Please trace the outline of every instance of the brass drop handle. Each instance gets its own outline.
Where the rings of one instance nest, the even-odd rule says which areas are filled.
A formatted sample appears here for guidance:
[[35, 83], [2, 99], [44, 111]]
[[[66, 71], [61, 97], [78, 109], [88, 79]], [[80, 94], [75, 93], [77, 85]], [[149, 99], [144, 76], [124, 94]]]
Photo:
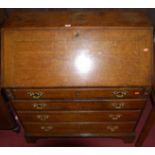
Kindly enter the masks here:
[[118, 128], [119, 130], [119, 126], [107, 126], [107, 130], [111, 131], [109, 132], [115, 132]]
[[28, 92], [27, 94], [34, 99], [38, 99], [43, 96], [43, 92]]
[[118, 98], [123, 98], [127, 95], [127, 91], [123, 90], [117, 90], [113, 92], [113, 95]]
[[41, 130], [46, 131], [44, 132], [48, 132], [52, 130], [53, 128], [53, 126], [41, 126]]
[[116, 120], [120, 119], [122, 115], [120, 114], [109, 114], [109, 116], [112, 120]]
[[36, 116], [37, 118], [38, 119], [42, 121], [46, 121], [49, 117], [49, 115], [38, 115]]
[[112, 106], [116, 109], [122, 109], [125, 105], [126, 104], [122, 102], [120, 103], [112, 103]]
[[44, 109], [47, 105], [48, 104], [42, 103], [35, 103], [34, 102], [33, 107], [38, 110]]

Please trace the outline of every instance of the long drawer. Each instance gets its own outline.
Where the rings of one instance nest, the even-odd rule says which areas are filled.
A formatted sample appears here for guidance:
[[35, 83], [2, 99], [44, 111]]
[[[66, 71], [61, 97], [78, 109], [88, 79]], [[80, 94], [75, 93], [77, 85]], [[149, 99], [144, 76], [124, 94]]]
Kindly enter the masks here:
[[140, 114], [140, 111], [138, 110], [134, 111], [55, 111], [49, 112], [51, 111], [37, 112], [32, 112], [18, 111], [18, 115], [22, 122], [95, 122], [114, 121], [137, 121], [138, 118]]
[[17, 100], [12, 102], [12, 103], [16, 110], [109, 110], [114, 109], [118, 110], [123, 109], [141, 109], [144, 107], [146, 100], [144, 99], [116, 99], [112, 100], [102, 100], [80, 101], [67, 101], [63, 100], [59, 101], [52, 101], [40, 100], [36, 101], [32, 100]]
[[35, 136], [106, 136], [113, 134], [118, 134], [129, 133], [133, 132], [135, 126], [135, 122], [130, 122], [126, 123], [24, 123], [24, 128], [27, 134]]
[[61, 89], [57, 88], [53, 89], [8, 89], [6, 90], [6, 94], [13, 99], [54, 99], [76, 99], [101, 98], [137, 98], [144, 97], [149, 94], [148, 93], [145, 89], [141, 88], [73, 88], [65, 88]]

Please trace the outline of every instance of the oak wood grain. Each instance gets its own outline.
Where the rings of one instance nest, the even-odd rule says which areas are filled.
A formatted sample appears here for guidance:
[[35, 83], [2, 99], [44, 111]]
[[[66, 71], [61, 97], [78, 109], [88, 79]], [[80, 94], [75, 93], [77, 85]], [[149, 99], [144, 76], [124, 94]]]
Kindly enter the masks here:
[[32, 111], [17, 111], [19, 117], [22, 122], [35, 122], [33, 123], [40, 122], [50, 122], [48, 123], [57, 122], [100, 122], [109, 121], [113, 122], [128, 121], [137, 121], [140, 115], [141, 110], [133, 110], [127, 111], [128, 110], [124, 111], [42, 111], [38, 112]]
[[66, 86], [75, 87], [96, 87], [101, 86], [106, 87], [111, 86], [115, 87], [120, 86], [151, 86], [152, 66], [152, 29], [145, 30], [133, 29], [135, 30], [115, 29], [108, 30], [104, 29], [93, 29], [95, 28], [87, 29], [78, 28], [75, 30], [52, 30], [54, 29], [48, 30], [43, 29], [37, 30], [10, 30], [4, 29], [2, 36], [3, 41], [2, 54], [2, 86], [5, 87], [68, 87]]
[[28, 110], [38, 111], [51, 110], [49, 111], [58, 110], [98, 110], [132, 110], [143, 109], [146, 102], [146, 100], [144, 99], [120, 99], [114, 100], [110, 99], [110, 100], [73, 100], [57, 100], [53, 101], [43, 100], [36, 101], [30, 100], [19, 100], [13, 101], [11, 102], [15, 109], [20, 111], [30, 111]]
[[38, 136], [77, 136], [88, 137], [95, 136], [101, 136], [110, 134], [114, 136], [115, 136], [118, 134], [130, 134], [133, 130], [133, 128], [135, 124], [134, 122], [130, 122], [126, 123], [24, 123], [25, 130], [29, 135]]
[[45, 12], [44, 13], [40, 11], [16, 11], [12, 13], [9, 19], [6, 24], [6, 27], [10, 28], [11, 27], [63, 27], [66, 25], [70, 25], [73, 27], [79, 26], [84, 27], [97, 27], [108, 26], [108, 27], [112, 26], [116, 26], [121, 27], [121, 26], [130, 27], [146, 27], [151, 26], [150, 22], [144, 12], [140, 11], [131, 11], [123, 10], [123, 11], [116, 9], [118, 10], [111, 10], [106, 11], [98, 10], [97, 9], [93, 11], [94, 10], [86, 11], [73, 9], [75, 10], [67, 10], [62, 11], [58, 10]]
[[135, 88], [130, 87], [122, 88], [124, 87], [116, 88], [111, 87], [107, 88], [88, 88], [90, 87], [86, 88], [43, 88], [34, 89], [36, 88], [14, 89], [8, 89], [6, 90], [6, 94], [11, 100], [30, 99], [34, 100], [45, 99], [49, 100], [52, 99], [102, 99], [111, 98], [115, 99], [128, 98], [148, 98], [148, 96], [150, 92], [150, 88]]

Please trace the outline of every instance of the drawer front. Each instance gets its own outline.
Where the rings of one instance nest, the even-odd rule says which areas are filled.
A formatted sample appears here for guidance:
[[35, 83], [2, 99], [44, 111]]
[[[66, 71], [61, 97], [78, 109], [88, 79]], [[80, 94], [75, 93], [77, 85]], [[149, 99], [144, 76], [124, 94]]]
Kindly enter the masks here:
[[40, 99], [67, 99], [65, 98], [72, 99], [76, 99], [93, 98], [132, 98], [136, 98], [143, 97], [148, 95], [148, 92], [146, 91], [142, 88], [118, 88], [104, 88], [106, 89], [100, 88], [96, 88], [89, 89], [85, 88], [77, 89], [66, 88], [64, 89], [15, 89], [7, 90], [6, 93], [11, 96], [12, 96], [13, 99], [35, 99], [33, 100]]
[[52, 101], [54, 102], [48, 101], [35, 101], [29, 100], [31, 101], [24, 100], [26, 101], [21, 100], [17, 101], [13, 101], [12, 103], [16, 110], [109, 110], [114, 109], [118, 110], [123, 109], [141, 109], [144, 107], [146, 100], [142, 99], [119, 99], [115, 100], [105, 100], [87, 101]]
[[49, 123], [35, 123], [37, 124], [29, 123], [24, 123], [24, 126], [26, 133], [31, 135], [38, 136], [102, 136], [114, 134], [129, 133], [133, 132], [134, 126], [135, 128], [135, 124], [134, 122], [131, 122], [127, 123]]
[[95, 122], [114, 121], [137, 121], [138, 118], [140, 114], [140, 111], [138, 110], [134, 111], [77, 111], [59, 111], [47, 112], [49, 111], [41, 112], [28, 112], [18, 111], [18, 115], [21, 121], [24, 122]]

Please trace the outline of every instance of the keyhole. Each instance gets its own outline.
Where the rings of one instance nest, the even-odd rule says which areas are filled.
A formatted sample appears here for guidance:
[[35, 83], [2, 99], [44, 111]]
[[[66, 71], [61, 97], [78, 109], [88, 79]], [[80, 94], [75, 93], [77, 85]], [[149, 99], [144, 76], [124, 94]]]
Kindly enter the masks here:
[[79, 37], [80, 34], [77, 32], [75, 35], [75, 37]]

